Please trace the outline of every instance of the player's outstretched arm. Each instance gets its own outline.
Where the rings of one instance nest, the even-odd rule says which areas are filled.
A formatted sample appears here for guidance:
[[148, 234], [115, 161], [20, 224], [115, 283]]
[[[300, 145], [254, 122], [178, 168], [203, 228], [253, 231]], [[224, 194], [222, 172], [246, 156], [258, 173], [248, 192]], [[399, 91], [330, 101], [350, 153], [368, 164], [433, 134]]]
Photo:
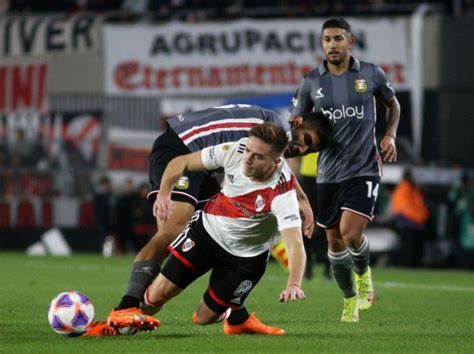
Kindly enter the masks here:
[[171, 194], [174, 184], [183, 176], [186, 171], [192, 171], [194, 172], [206, 170], [202, 162], [201, 151], [200, 151], [174, 158], [167, 166], [163, 174], [160, 186], [160, 189], [153, 207], [153, 212], [154, 216], [159, 218], [159, 220], [165, 220], [169, 219], [173, 211], [173, 203], [171, 200]]
[[286, 302], [296, 300], [304, 300], [305, 295], [301, 287], [306, 261], [306, 255], [300, 228], [293, 227], [295, 228], [290, 228], [281, 230], [281, 233], [284, 244], [288, 254], [289, 266], [289, 274], [286, 287], [280, 294], [280, 302]]

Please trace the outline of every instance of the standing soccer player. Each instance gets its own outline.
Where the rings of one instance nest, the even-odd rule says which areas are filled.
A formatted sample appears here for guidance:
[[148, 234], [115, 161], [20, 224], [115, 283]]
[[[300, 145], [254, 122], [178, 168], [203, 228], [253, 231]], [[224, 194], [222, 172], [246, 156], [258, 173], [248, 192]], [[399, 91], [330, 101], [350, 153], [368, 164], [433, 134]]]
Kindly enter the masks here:
[[290, 111], [295, 122], [302, 115], [311, 111], [321, 111], [329, 117], [333, 126], [333, 145], [321, 151], [317, 181], [318, 207], [318, 224], [325, 229], [328, 242], [328, 256], [336, 281], [344, 296], [344, 306], [341, 322], [359, 322], [359, 309], [369, 309], [374, 302], [375, 296], [369, 264], [369, 244], [364, 232], [369, 220], [372, 220], [381, 174], [382, 163], [376, 144], [375, 134], [376, 112], [375, 99], [381, 100], [387, 108], [386, 131], [379, 145], [385, 161], [394, 162], [397, 157], [395, 142], [400, 113], [400, 106], [393, 89], [381, 68], [371, 63], [363, 62], [351, 56], [350, 52], [355, 40], [348, 22], [342, 18], [327, 20], [322, 26], [321, 43], [326, 59], [321, 65], [303, 78], [290, 105]]

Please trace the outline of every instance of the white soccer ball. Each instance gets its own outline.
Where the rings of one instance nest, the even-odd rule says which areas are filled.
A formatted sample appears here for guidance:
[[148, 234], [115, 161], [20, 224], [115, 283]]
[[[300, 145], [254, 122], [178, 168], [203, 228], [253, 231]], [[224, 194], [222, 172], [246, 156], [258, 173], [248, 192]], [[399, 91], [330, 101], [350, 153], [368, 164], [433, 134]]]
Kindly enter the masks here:
[[83, 334], [94, 320], [95, 313], [93, 305], [86, 295], [78, 291], [69, 291], [67, 292], [62, 292], [52, 300], [49, 308], [48, 315], [49, 323], [55, 332], [67, 336], [77, 336]]

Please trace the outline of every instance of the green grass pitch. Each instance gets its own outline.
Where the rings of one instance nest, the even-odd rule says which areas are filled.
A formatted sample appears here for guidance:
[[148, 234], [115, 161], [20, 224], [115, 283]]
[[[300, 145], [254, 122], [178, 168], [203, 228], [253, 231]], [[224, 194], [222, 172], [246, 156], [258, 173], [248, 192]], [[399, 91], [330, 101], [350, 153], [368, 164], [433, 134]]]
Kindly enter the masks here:
[[341, 324], [339, 320], [342, 308], [342, 300], [335, 283], [323, 280], [318, 269], [316, 278], [305, 282], [303, 288], [307, 297], [305, 301], [283, 304], [278, 302], [278, 295], [286, 282], [286, 274], [278, 264], [270, 263], [266, 274], [249, 298], [247, 305], [266, 323], [283, 327], [288, 333], [281, 337], [245, 336], [224, 336], [221, 324], [202, 327], [191, 324], [191, 316], [207, 284], [207, 275], [197, 281], [171, 302], [157, 315], [163, 323], [155, 332], [143, 332], [133, 336], [98, 338], [65, 338], [53, 332], [47, 323], [47, 310], [50, 300], [62, 290], [79, 290], [88, 295], [95, 306], [97, 319], [103, 319], [120, 298], [132, 262], [131, 258], [102, 258], [96, 255], [77, 255], [68, 258], [30, 257], [17, 253], [0, 253], [0, 353], [197, 353], [470, 353], [474, 353], [474, 273], [455, 271], [394, 269], [390, 268], [373, 268], [377, 297], [377, 302], [372, 309], [362, 312], [359, 324]]

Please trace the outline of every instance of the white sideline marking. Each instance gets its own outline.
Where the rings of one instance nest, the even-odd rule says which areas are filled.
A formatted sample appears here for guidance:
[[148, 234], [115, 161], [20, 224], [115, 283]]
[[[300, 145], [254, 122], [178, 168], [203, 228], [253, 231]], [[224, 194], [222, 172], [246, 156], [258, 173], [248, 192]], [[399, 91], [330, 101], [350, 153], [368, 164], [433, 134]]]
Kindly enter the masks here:
[[388, 288], [416, 289], [433, 290], [449, 291], [460, 292], [474, 292], [474, 287], [453, 286], [451, 285], [438, 285], [418, 284], [414, 284], [394, 282], [375, 282], [375, 288], [379, 287]]

